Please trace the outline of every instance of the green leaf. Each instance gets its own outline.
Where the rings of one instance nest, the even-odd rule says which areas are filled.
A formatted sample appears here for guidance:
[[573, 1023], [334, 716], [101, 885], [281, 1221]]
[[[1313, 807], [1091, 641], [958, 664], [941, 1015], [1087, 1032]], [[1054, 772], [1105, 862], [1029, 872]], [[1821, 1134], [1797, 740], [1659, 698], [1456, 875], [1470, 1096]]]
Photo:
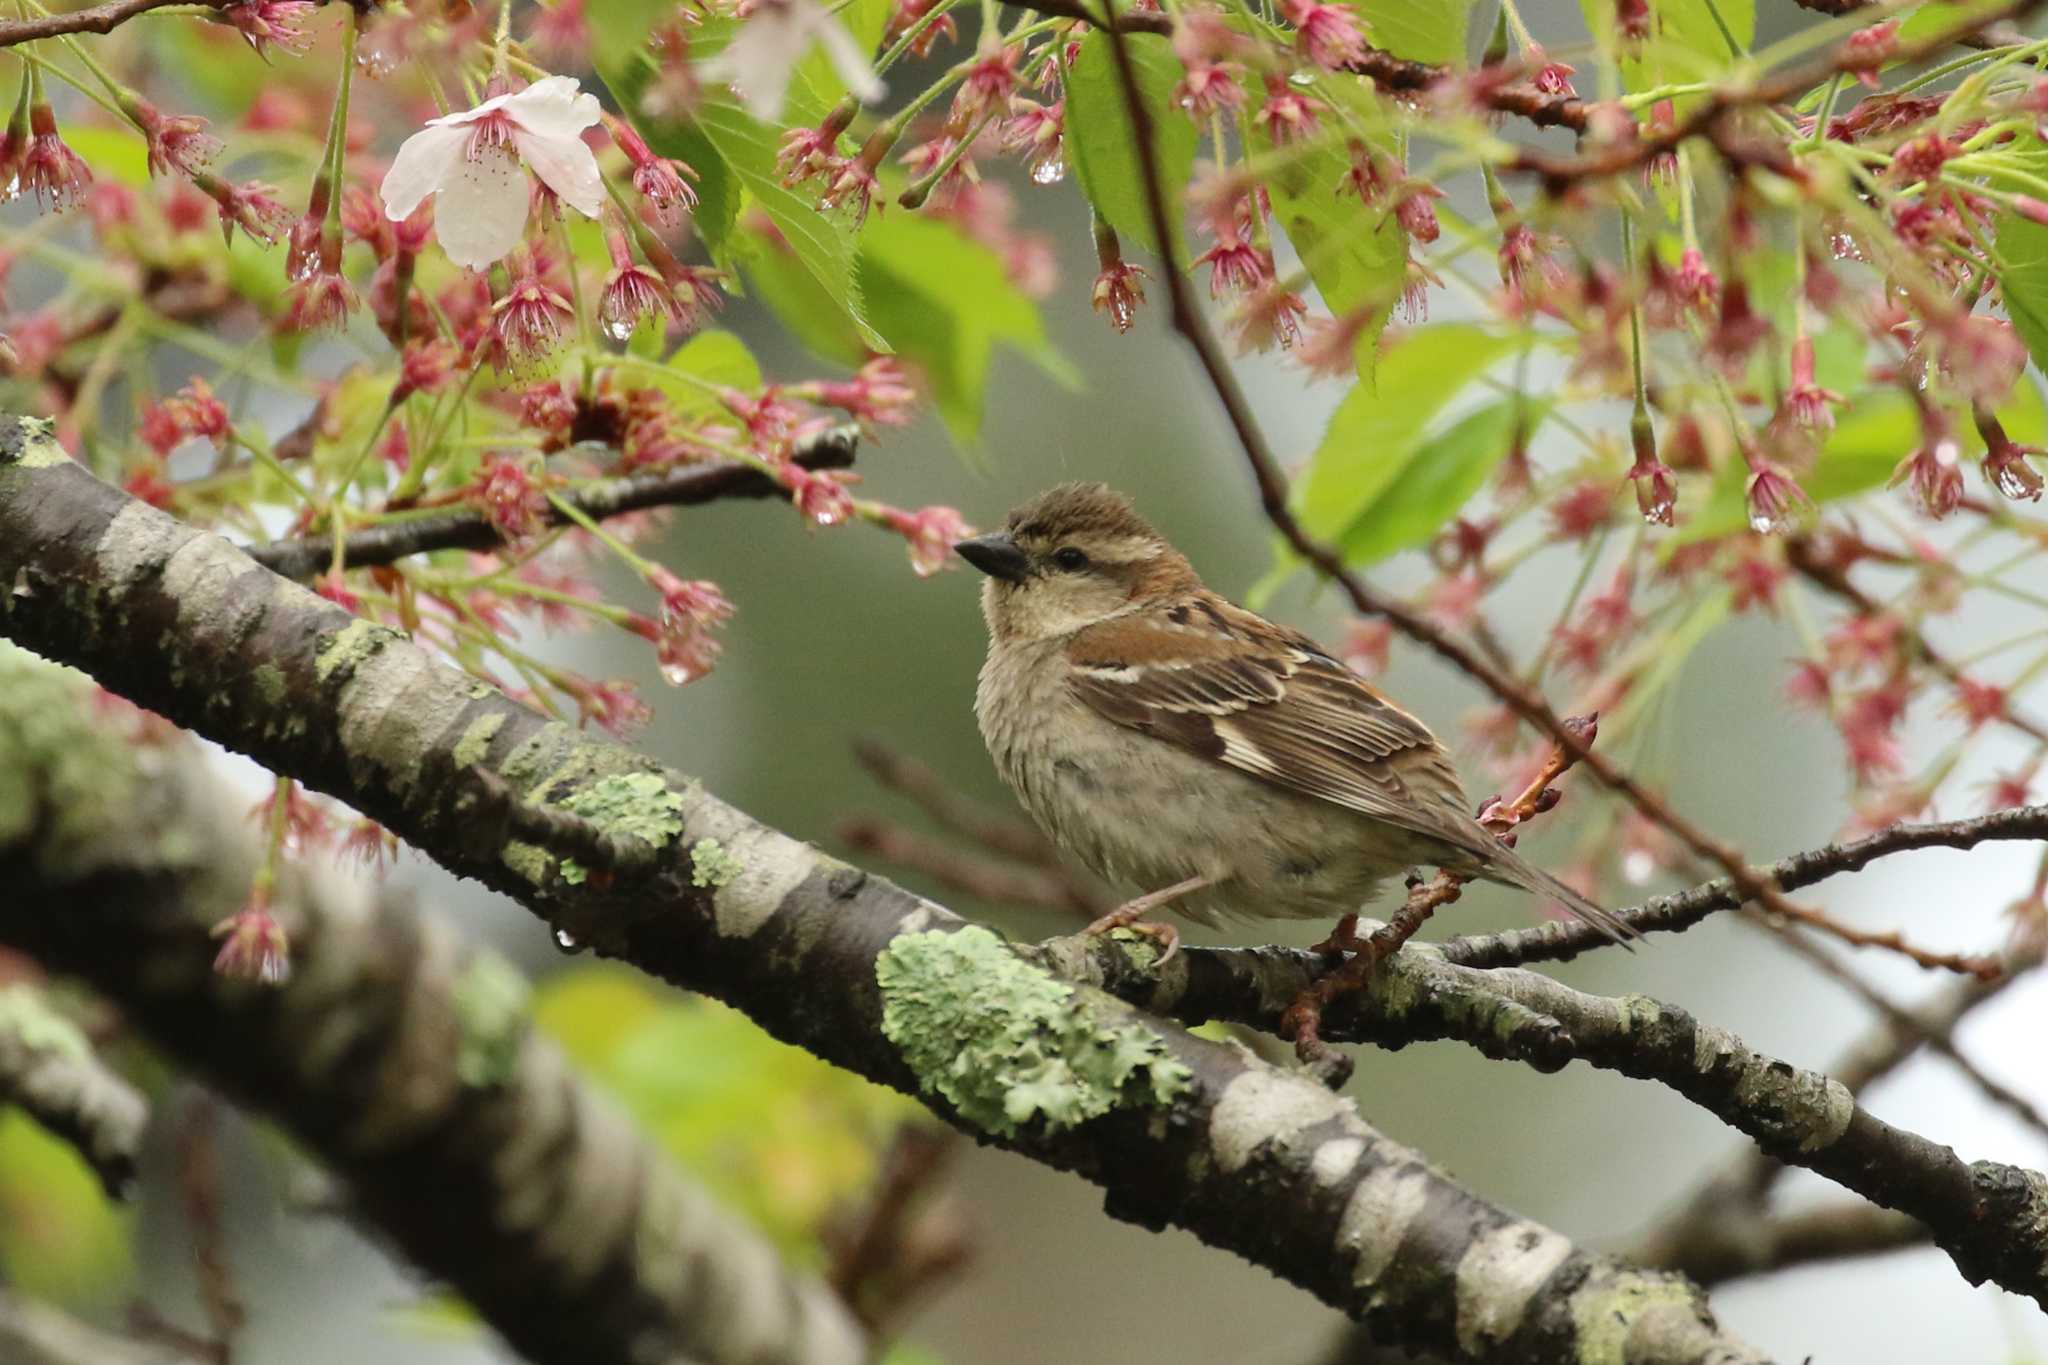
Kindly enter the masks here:
[[[1738, 60], [1729, 43], [1745, 55], [1753, 44], [1755, 31], [1755, 0], [1650, 0], [1652, 29], [1650, 38], [1627, 49], [1620, 62], [1625, 89], [1632, 94], [1666, 85], [1703, 81], [1726, 71]], [[1616, 50], [1614, 0], [1580, 0], [1582, 11], [1603, 52]], [[1704, 96], [1694, 95], [1674, 99], [1674, 107], [1680, 114]]]
[[1475, 495], [1515, 442], [1518, 431], [1526, 440], [1548, 415], [1550, 404], [1510, 396], [1473, 412], [1417, 447], [1400, 475], [1363, 509], [1341, 536], [1342, 553], [1348, 563], [1367, 564], [1428, 542]]
[[1466, 63], [1469, 17], [1474, 0], [1363, 0], [1357, 7], [1368, 23], [1373, 44], [1406, 60], [1459, 67]]
[[[1125, 97], [1110, 39], [1099, 31], [1088, 32], [1066, 77], [1065, 130], [1067, 156], [1082, 190], [1099, 215], [1122, 236], [1158, 251]], [[1155, 160], [1174, 235], [1174, 260], [1185, 256], [1184, 230], [1176, 207], [1192, 173], [1198, 136], [1194, 126], [1172, 102], [1171, 93], [1183, 77], [1183, 69], [1164, 36], [1127, 34], [1125, 42], [1153, 128]]]
[[[694, 230], [718, 264], [729, 264], [728, 244], [744, 194], [739, 179], [722, 154], [696, 126], [680, 118], [651, 116], [642, 108], [642, 99], [653, 72], [644, 55], [644, 28], [639, 37], [621, 53], [616, 44], [593, 40], [593, 62], [625, 119], [657, 154], [679, 160], [698, 174], [690, 183], [699, 200], [690, 217]], [[589, 0], [592, 32], [616, 34], [598, 12], [631, 7], [633, 0]]]
[[1450, 399], [1499, 359], [1531, 344], [1527, 333], [1492, 333], [1470, 324], [1442, 324], [1410, 330], [1380, 358], [1377, 387], [1360, 382], [1336, 409], [1294, 498], [1305, 529], [1314, 539], [1325, 540], [1347, 533], [1406, 469], [1420, 448], [1425, 431]]
[[706, 386], [721, 386], [751, 392], [759, 388], [764, 380], [758, 362], [738, 336], [724, 330], [707, 330], [690, 337], [669, 356], [663, 368], [674, 376], [649, 367], [634, 370], [636, 380], [644, 378], [669, 397], [679, 416], [689, 418], [718, 411], [722, 405]]
[[[1354, 363], [1362, 382], [1372, 385], [1381, 332], [1407, 283], [1408, 239], [1390, 210], [1367, 207], [1356, 194], [1339, 191], [1350, 165], [1350, 152], [1324, 139], [1312, 149], [1277, 162], [1266, 183], [1275, 221], [1291, 243], [1332, 315], [1340, 319], [1365, 309], [1374, 314], [1354, 345]], [[1366, 135], [1377, 144], [1381, 128], [1375, 108], [1352, 105]], [[1326, 81], [1319, 84], [1318, 93], [1342, 100], [1346, 92]], [[1262, 149], [1277, 151], [1272, 142], [1261, 136]]]
[[949, 222], [911, 214], [892, 214], [869, 225], [862, 237], [859, 275], [873, 322], [900, 355], [917, 365], [931, 385], [939, 412], [957, 441], [970, 445], [978, 441], [991, 356], [998, 342], [1012, 347], [1058, 381], [1078, 387], [1079, 376], [1048, 340], [1037, 305], [1008, 280], [1000, 257]]
[[2012, 213], [2000, 212], [1996, 218], [1996, 254], [2003, 267], [1999, 275], [2000, 291], [2010, 319], [2038, 369], [2048, 373], [2048, 227]]
[[533, 1024], [559, 1040], [585, 1074], [619, 1098], [644, 1130], [731, 1206], [748, 1216], [799, 1264], [816, 1265], [822, 1258], [818, 1238], [826, 1217], [863, 1194], [875, 1177], [879, 1150], [896, 1124], [921, 1112], [915, 1102], [831, 1066], [769, 1037], [738, 1012], [704, 999], [678, 997], [625, 972], [599, 966], [575, 969], [555, 976], [535, 992]]
[[814, 275], [806, 269], [788, 243], [773, 232], [743, 228], [733, 238], [733, 254], [752, 292], [767, 305], [787, 330], [817, 356], [852, 367], [860, 364], [868, 350], [850, 319]]
[[856, 271], [856, 226], [847, 214], [823, 212], [812, 199], [783, 188], [774, 167], [779, 138], [775, 130], [751, 117], [727, 98], [707, 97], [696, 109], [696, 126], [729, 166], [756, 205], [763, 209], [797, 259], [850, 322], [865, 349], [887, 352], [889, 343], [867, 323]]
[[133, 1273], [129, 1218], [108, 1200], [96, 1175], [69, 1144], [52, 1136], [19, 1111], [0, 1112], [0, 1273], [11, 1287], [74, 1308], [102, 1308], [117, 1302], [126, 1291]]

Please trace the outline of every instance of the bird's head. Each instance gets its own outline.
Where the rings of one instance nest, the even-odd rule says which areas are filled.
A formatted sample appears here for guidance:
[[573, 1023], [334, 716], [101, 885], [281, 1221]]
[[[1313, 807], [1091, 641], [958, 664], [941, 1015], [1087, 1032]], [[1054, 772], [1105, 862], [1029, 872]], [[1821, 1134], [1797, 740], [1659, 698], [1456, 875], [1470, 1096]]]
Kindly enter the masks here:
[[990, 631], [997, 639], [1034, 640], [1062, 637], [1102, 621], [1200, 590], [1200, 583], [1186, 559], [1136, 514], [1127, 498], [1100, 483], [1064, 483], [1011, 511], [1002, 530], [958, 542], [956, 552], [987, 576], [982, 605]]

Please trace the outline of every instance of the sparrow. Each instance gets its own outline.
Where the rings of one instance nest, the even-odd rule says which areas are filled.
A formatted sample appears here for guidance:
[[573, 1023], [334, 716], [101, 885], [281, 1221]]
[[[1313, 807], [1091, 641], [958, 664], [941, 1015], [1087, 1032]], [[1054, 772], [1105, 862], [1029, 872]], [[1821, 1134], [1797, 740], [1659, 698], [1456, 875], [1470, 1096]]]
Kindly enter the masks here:
[[1126, 926], [1156, 935], [1170, 957], [1179, 933], [1144, 917], [1164, 907], [1206, 926], [1224, 918], [1340, 918], [1364, 907], [1386, 880], [1422, 864], [1548, 896], [1618, 940], [1636, 936], [1630, 926], [1522, 857], [1474, 818], [1449, 754], [1423, 722], [1391, 701], [1307, 636], [1233, 604], [1207, 588], [1187, 559], [1140, 517], [1126, 498], [1100, 483], [1060, 484], [1011, 512], [1002, 530], [957, 542], [955, 552], [986, 576], [980, 599], [990, 641], [975, 697], [978, 725], [999, 774], [1059, 848], [1134, 898], [1089, 926], [1089, 934]]

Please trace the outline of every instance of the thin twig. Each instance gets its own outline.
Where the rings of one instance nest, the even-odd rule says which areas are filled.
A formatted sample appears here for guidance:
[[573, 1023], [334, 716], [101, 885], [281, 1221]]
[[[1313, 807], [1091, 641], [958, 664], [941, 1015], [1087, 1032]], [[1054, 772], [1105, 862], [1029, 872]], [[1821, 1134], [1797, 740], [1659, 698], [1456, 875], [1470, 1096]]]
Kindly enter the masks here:
[[[735, 460], [715, 460], [587, 483], [563, 499], [593, 521], [662, 506], [693, 506], [724, 499], [786, 497], [789, 491], [768, 474]], [[505, 547], [502, 531], [479, 510], [465, 507], [437, 515], [367, 528], [346, 534], [342, 561], [351, 568], [385, 565], [414, 554], [447, 549], [490, 551]], [[336, 562], [334, 536], [313, 534], [244, 548], [249, 557], [287, 578], [308, 579], [326, 571]], [[806, 470], [842, 468], [852, 465], [860, 434], [857, 426], [841, 425], [799, 444], [791, 459]], [[541, 519], [548, 526], [569, 525], [572, 519], [551, 503]]]
[[874, 816], [858, 815], [844, 818], [835, 829], [835, 837], [850, 848], [905, 870], [921, 873], [953, 891], [989, 901], [1079, 914], [1092, 918], [1110, 908], [1106, 898], [1094, 896], [1058, 871], [970, 853]]
[[[1717, 88], [1671, 125], [1645, 130], [1634, 138], [1570, 156], [1556, 156], [1530, 149], [1522, 150], [1501, 169], [1540, 175], [1549, 193], [1560, 194], [1587, 180], [1610, 177], [1647, 164], [1695, 136], [1712, 136], [1725, 118], [1737, 110], [1781, 103], [1840, 73], [1851, 73], [1868, 68], [1872, 58], [1846, 39], [1823, 56], [1751, 83]], [[1888, 64], [1911, 63], [2000, 23], [2018, 21], [2040, 6], [2044, 0], [2012, 0], [2006, 5], [1962, 23], [1895, 46], [1884, 58]]]
[[[1757, 873], [1785, 891], [1799, 890], [1836, 875], [1860, 870], [1879, 858], [1900, 852], [1933, 848], [1966, 850], [1988, 841], [2048, 839], [2048, 805], [2036, 805], [1955, 821], [1900, 824], [1857, 840], [1829, 844], [1757, 869]], [[1493, 967], [1568, 959], [1609, 942], [1600, 932], [1576, 921], [1562, 921], [1508, 933], [1453, 938], [1442, 946], [1447, 959], [1470, 967]], [[1745, 899], [1732, 878], [1721, 878], [1616, 913], [1642, 932], [1679, 932], [1720, 911], [1738, 907]]]
[[[77, 33], [106, 34], [129, 19], [183, 0], [114, 0], [112, 2], [77, 11], [0, 21], [0, 49], [25, 42]], [[217, 0], [202, 0], [214, 4]]]
[[952, 790], [929, 766], [874, 739], [860, 739], [853, 745], [857, 760], [876, 781], [908, 798], [941, 826], [1000, 855], [1038, 867], [1063, 867], [1054, 847], [1038, 830], [1025, 822], [993, 810]]

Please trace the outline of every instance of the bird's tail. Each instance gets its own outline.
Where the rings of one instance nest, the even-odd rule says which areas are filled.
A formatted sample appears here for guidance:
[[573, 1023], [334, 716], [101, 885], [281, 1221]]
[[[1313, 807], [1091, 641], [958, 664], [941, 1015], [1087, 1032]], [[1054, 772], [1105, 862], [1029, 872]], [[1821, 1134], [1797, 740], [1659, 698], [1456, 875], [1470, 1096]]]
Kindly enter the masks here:
[[1507, 845], [1498, 845], [1490, 851], [1483, 877], [1539, 895], [1551, 897], [1562, 903], [1571, 914], [1587, 923], [1624, 948], [1631, 948], [1630, 941], [1641, 937], [1641, 933], [1623, 919], [1594, 903], [1550, 873], [1530, 862]]

